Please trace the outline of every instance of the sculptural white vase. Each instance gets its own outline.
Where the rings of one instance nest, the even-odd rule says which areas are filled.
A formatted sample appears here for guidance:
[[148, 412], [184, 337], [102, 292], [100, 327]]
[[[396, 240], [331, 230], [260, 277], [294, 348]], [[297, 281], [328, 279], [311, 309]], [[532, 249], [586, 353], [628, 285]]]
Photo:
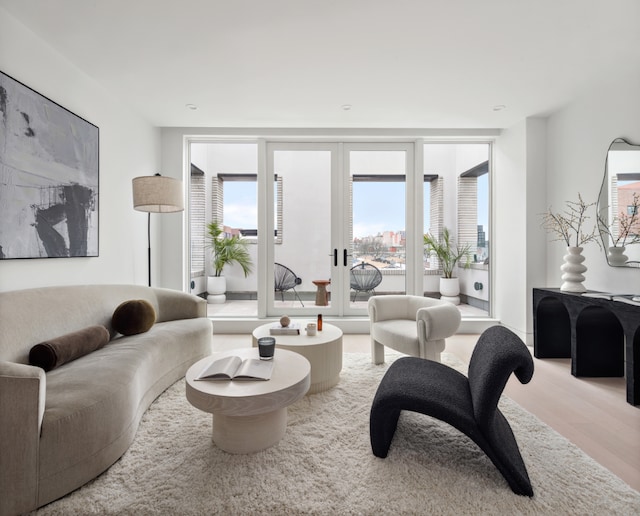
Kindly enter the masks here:
[[567, 248], [567, 253], [564, 257], [564, 264], [560, 267], [563, 273], [561, 277], [563, 282], [560, 288], [561, 291], [582, 293], [587, 290], [582, 283], [585, 279], [583, 274], [588, 269], [582, 262], [586, 259], [582, 254], [583, 248], [571, 246]]
[[611, 266], [624, 266], [628, 260], [628, 257], [624, 253], [627, 247], [623, 246], [617, 247], [618, 246], [609, 247], [608, 262]]

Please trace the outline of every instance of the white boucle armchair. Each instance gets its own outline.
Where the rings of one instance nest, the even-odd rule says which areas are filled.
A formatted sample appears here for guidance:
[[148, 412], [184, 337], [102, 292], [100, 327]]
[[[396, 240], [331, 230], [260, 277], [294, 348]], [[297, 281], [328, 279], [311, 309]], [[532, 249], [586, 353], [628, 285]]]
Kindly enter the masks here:
[[432, 298], [407, 295], [382, 295], [370, 297], [368, 304], [372, 357], [372, 363], [377, 364], [384, 363], [384, 350], [385, 346], [405, 354], [440, 362], [440, 353], [445, 349], [445, 340], [458, 330], [461, 318], [458, 308], [450, 302]]

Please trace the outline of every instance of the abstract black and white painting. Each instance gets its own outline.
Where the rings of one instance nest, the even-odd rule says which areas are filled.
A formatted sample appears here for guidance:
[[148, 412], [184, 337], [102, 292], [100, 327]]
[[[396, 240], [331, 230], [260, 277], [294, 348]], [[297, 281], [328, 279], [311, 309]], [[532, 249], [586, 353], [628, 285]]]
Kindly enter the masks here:
[[99, 128], [0, 71], [0, 259], [83, 257], [94, 257], [99, 255], [98, 233], [99, 225]]

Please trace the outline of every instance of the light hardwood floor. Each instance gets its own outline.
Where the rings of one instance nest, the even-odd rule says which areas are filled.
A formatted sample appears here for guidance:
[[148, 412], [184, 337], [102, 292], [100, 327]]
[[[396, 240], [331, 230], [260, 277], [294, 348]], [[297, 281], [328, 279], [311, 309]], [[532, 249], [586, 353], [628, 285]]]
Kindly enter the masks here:
[[[624, 378], [577, 378], [571, 375], [570, 359], [534, 359], [534, 374], [530, 383], [523, 385], [512, 375], [505, 389], [506, 395], [573, 443], [636, 490], [640, 492], [640, 407], [634, 407], [626, 402], [626, 386]], [[447, 340], [447, 350], [468, 363], [478, 335], [458, 335]]]
[[[640, 407], [634, 407], [626, 402], [624, 378], [576, 378], [570, 374], [570, 359], [551, 359], [539, 360], [534, 358], [535, 372], [530, 384], [522, 385], [512, 376], [505, 389], [505, 394], [576, 445], [595, 460], [619, 477], [636, 490], [640, 492]], [[446, 352], [450, 352], [467, 364], [479, 335], [456, 335], [447, 340]], [[343, 340], [344, 352], [370, 352], [369, 334], [345, 334]], [[246, 335], [215, 335], [214, 348], [220, 350], [235, 347], [251, 346], [251, 337]]]

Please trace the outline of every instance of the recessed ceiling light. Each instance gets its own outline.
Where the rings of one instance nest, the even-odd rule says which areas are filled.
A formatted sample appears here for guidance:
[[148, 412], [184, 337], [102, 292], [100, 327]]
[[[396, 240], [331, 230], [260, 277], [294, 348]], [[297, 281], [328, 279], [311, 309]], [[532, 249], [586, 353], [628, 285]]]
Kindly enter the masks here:
[[351, 104], [344, 104], [341, 106], [343, 110], [347, 111], [351, 110], [352, 106]]
[[186, 104], [185, 107], [191, 110], [196, 110], [199, 108], [196, 105], [192, 104]]
[[499, 105], [497, 105], [493, 106], [493, 111], [500, 111], [506, 109], [506, 106], [501, 104]]

